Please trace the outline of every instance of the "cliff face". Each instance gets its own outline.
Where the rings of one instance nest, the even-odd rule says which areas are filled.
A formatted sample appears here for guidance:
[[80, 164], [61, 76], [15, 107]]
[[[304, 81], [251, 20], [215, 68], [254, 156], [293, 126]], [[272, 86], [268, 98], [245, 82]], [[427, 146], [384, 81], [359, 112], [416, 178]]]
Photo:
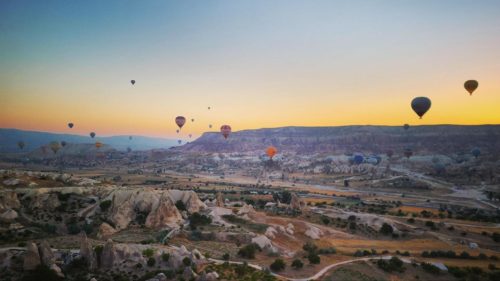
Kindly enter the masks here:
[[331, 127], [288, 127], [268, 129], [247, 130], [235, 132], [226, 140], [218, 133], [212, 132], [203, 134], [199, 139], [175, 149], [184, 152], [199, 152], [203, 153], [226, 152], [234, 153], [241, 152], [251, 152], [262, 153], [267, 146], [272, 145], [277, 147], [280, 152], [286, 152], [302, 154], [321, 153], [325, 152], [332, 153], [351, 153], [355, 152], [378, 153], [384, 153], [389, 150], [401, 151], [408, 147], [420, 152], [433, 154], [440, 153], [452, 153], [463, 152], [468, 153], [473, 147], [478, 147], [485, 153], [500, 153], [500, 125], [484, 125], [472, 126], [450, 125], [429, 125], [427, 126], [413, 126], [408, 130], [404, 130], [402, 126], [353, 126]]

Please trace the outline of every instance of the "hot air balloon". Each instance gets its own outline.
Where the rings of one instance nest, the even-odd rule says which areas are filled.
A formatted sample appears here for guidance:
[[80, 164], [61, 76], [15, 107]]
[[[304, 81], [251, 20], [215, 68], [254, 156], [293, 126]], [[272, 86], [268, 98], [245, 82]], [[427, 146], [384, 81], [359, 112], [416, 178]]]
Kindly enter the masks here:
[[57, 152], [60, 148], [61, 147], [59, 142], [54, 141], [49, 144], [50, 148], [53, 152], [55, 155]]
[[89, 134], [91, 138], [94, 138], [96, 134], [95, 132], [92, 132]]
[[222, 125], [220, 129], [221, 132], [225, 139], [227, 139], [227, 138], [231, 132], [231, 127], [228, 125]]
[[65, 147], [67, 143], [65, 142], [67, 141], [61, 141], [61, 146], [64, 147]]
[[408, 130], [410, 127], [410, 125], [408, 124], [404, 124], [403, 128], [404, 126], [404, 130]]
[[73, 128], [74, 124], [72, 123], [68, 123], [68, 126], [70, 129]]
[[474, 80], [467, 80], [464, 84], [464, 88], [468, 91], [470, 95], [478, 88], [478, 81]]
[[266, 154], [270, 157], [271, 160], [276, 153], [277, 153], [277, 149], [273, 146], [269, 146], [266, 150]]
[[22, 150], [24, 148], [25, 144], [23, 141], [18, 141], [17, 146], [18, 144], [18, 147]]
[[420, 118], [421, 119], [424, 114], [430, 109], [431, 105], [431, 101], [429, 98], [425, 97], [417, 97], [412, 100], [411, 105], [412, 108], [415, 112]]
[[212, 124], [209, 124], [209, 128], [212, 128]]
[[176, 133], [179, 133], [181, 131], [178, 129], [177, 128]]
[[129, 140], [132, 140], [132, 136], [129, 136]]
[[178, 116], [175, 118], [175, 122], [179, 128], [180, 130], [183, 127], [186, 121], [186, 118], [182, 116]]
[[136, 81], [134, 80], [132, 80], [130, 81], [132, 85], [134, 85]]
[[388, 150], [386, 154], [390, 159], [393, 155], [394, 153], [392, 150]]
[[209, 106], [208, 109], [209, 110], [212, 108]]
[[193, 118], [192, 117], [191, 122], [194, 122], [196, 120]]
[[362, 155], [358, 154], [356, 154], [353, 158], [353, 162], [358, 165], [362, 163], [364, 161], [364, 157]]
[[182, 142], [182, 140], [178, 140], [178, 141], [179, 146]]
[[130, 147], [127, 147], [127, 151], [129, 154], [132, 150]]
[[193, 137], [192, 136], [192, 134], [189, 134], [189, 138]]
[[103, 146], [104, 145], [100, 142], [96, 142], [95, 145], [95, 147], [99, 149], [99, 148]]
[[476, 158], [478, 158], [480, 156], [481, 152], [479, 148], [474, 148], [473, 150], [472, 148], [471, 154]]
[[404, 153], [405, 157], [410, 158], [413, 154], [413, 153], [412, 149], [408, 148], [407, 147], [404, 151]]

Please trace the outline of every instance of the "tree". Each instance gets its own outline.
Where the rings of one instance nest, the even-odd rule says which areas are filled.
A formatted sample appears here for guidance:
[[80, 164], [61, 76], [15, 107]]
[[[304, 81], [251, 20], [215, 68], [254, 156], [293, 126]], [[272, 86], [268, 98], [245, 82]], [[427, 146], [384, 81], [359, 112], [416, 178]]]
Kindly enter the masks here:
[[384, 235], [388, 235], [393, 233], [393, 227], [390, 225], [386, 223], [383, 223], [383, 224], [380, 230], [380, 233]]
[[252, 244], [248, 244], [243, 247], [238, 251], [238, 255], [239, 255], [244, 258], [250, 259], [254, 259], [255, 258], [255, 254], [257, 250], [259, 251], [261, 250], [259, 246], [257, 244], [253, 243]]
[[320, 263], [320, 259], [319, 255], [318, 255], [315, 253], [311, 253], [308, 255], [308, 259], [311, 264], [318, 264]]
[[153, 267], [154, 266], [156, 262], [155, 258], [151, 257], [147, 260], [147, 264], [149, 267]]
[[169, 258], [170, 258], [170, 254], [168, 253], [162, 253], [161, 257], [163, 261], [168, 262]]
[[177, 201], [176, 201], [175, 205], [179, 211], [186, 211], [186, 207], [183, 201], [179, 200]]
[[292, 262], [291, 266], [296, 269], [299, 269], [303, 267], [303, 263], [300, 259], [296, 259]]
[[143, 253], [142, 251], [143, 256], [150, 258], [154, 255], [154, 249], [150, 248], [143, 250]]
[[191, 264], [191, 259], [190, 261], [189, 257], [185, 257], [182, 261], [185, 266], [190, 266]]
[[277, 258], [270, 266], [270, 268], [274, 271], [279, 271], [283, 270], [286, 266], [285, 262], [281, 259]]
[[229, 253], [225, 253], [225, 255], [224, 253], [222, 257], [224, 261], [225, 259], [227, 262], [230, 258], [230, 257]]
[[103, 212], [106, 212], [109, 208], [110, 207], [112, 202], [110, 200], [107, 200], [103, 201], [99, 204], [100, 208]]

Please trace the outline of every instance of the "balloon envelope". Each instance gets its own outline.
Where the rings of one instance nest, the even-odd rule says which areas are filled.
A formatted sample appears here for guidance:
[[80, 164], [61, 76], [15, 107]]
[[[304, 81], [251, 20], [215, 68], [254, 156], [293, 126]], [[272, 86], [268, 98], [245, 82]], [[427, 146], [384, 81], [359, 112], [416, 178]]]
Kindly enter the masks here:
[[353, 158], [353, 161], [354, 163], [359, 165], [360, 164], [363, 162], [364, 158], [363, 156], [358, 154], [359, 155], [355, 155]]
[[182, 116], [178, 116], [175, 118], [175, 122], [180, 129], [183, 127], [186, 121], [186, 118]]
[[423, 115], [430, 109], [431, 105], [431, 101], [429, 98], [425, 97], [417, 97], [412, 100], [411, 105], [412, 108], [419, 117], [422, 118]]
[[129, 140], [132, 140], [132, 136], [129, 136]]
[[68, 127], [71, 128], [73, 128], [74, 124], [72, 123], [68, 123]]
[[95, 145], [96, 148], [99, 148], [103, 146], [104, 145], [100, 142], [96, 142]]
[[266, 154], [272, 159], [275, 154], [277, 153], [277, 149], [273, 146], [269, 146], [266, 150]]
[[468, 91], [470, 95], [478, 88], [478, 81], [474, 80], [467, 80], [464, 84], [464, 88]]
[[403, 126], [405, 130], [407, 130], [411, 127], [410, 126], [409, 124], [404, 124], [404, 126]]
[[96, 132], [91, 132], [90, 135], [91, 138], [94, 138], [96, 134], [94, 133]]
[[476, 158], [480, 156], [481, 152], [479, 148], [473, 148], [471, 152], [474, 157]]
[[404, 153], [405, 157], [410, 158], [413, 154], [413, 153], [412, 149], [408, 148], [407, 147], [404, 151]]
[[227, 139], [227, 138], [231, 132], [231, 127], [228, 125], [222, 125], [220, 129], [221, 132], [225, 139]]
[[55, 155], [57, 152], [60, 148], [61, 147], [59, 142], [56, 142], [54, 141], [49, 144], [49, 145], [51, 149], [54, 153]]
[[178, 140], [178, 144], [181, 144], [182, 142], [182, 140]]
[[67, 143], [65, 142], [67, 141], [61, 141], [61, 146], [64, 147], [65, 147]]
[[22, 141], [19, 141], [17, 144], [20, 149], [23, 149], [25, 145], [26, 144]]
[[135, 84], [135, 80], [131, 80], [131, 84], [134, 85]]

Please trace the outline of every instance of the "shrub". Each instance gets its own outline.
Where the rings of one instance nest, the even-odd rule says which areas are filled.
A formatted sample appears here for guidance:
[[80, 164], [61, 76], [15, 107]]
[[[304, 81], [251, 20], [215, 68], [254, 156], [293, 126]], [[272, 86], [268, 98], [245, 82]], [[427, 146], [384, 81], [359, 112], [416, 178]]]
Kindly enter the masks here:
[[57, 281], [62, 280], [62, 278], [58, 276], [56, 272], [52, 270], [48, 267], [44, 265], [39, 265], [33, 271], [25, 273], [22, 279], [24, 281], [36, 281], [40, 280], [49, 281]]
[[202, 215], [197, 212], [195, 212], [189, 216], [190, 225], [192, 229], [196, 228], [197, 226], [206, 225], [210, 224], [212, 221], [210, 217], [203, 215]]
[[243, 247], [238, 251], [238, 255], [244, 258], [250, 259], [254, 259], [255, 257], [256, 250], [261, 251], [260, 247], [257, 244], [253, 243], [252, 244], [248, 244]]
[[154, 249], [150, 248], [143, 250], [143, 253], [142, 251], [143, 256], [150, 258], [154, 255]]
[[274, 271], [280, 271], [284, 269], [286, 265], [284, 261], [283, 260], [278, 258], [270, 265], [270, 268]]
[[179, 211], [186, 211], [186, 207], [183, 201], [179, 200], [177, 201], [176, 201], [175, 205]]
[[153, 267], [154, 266], [156, 262], [155, 258], [151, 257], [147, 260], [147, 264], [149, 267]]
[[334, 254], [336, 253], [336, 249], [334, 247], [331, 247], [327, 248], [323, 248], [318, 251], [319, 254]]
[[225, 259], [227, 262], [230, 258], [230, 257], [229, 253], [225, 253], [225, 255], [224, 253], [222, 257], [224, 261]]
[[191, 264], [191, 260], [187, 257], [185, 257], [182, 261], [185, 266], [190, 266]]
[[384, 235], [388, 235], [393, 233], [393, 227], [390, 225], [386, 223], [383, 223], [383, 224], [380, 230], [380, 233]]
[[102, 201], [99, 205], [102, 211], [105, 212], [108, 210], [111, 205], [112, 201], [111, 203], [111, 200], [104, 200], [106, 201]]
[[291, 266], [296, 269], [299, 269], [303, 267], [303, 263], [300, 259], [296, 259], [292, 262]]
[[381, 259], [380, 258], [377, 262], [377, 266], [381, 269], [387, 272], [397, 271], [399, 272], [403, 272], [405, 269], [403, 265], [403, 261], [396, 257], [393, 257], [388, 261]]
[[319, 264], [320, 262], [320, 258], [317, 254], [313, 253], [311, 253], [308, 255], [308, 259], [311, 264]]
[[163, 261], [168, 262], [169, 258], [170, 258], [170, 254], [168, 253], [162, 253], [161, 257]]
[[303, 245], [303, 250], [309, 253], [314, 253], [316, 252], [318, 248], [317, 247], [314, 243], [311, 242], [307, 242], [307, 243]]
[[423, 262], [422, 261], [421, 266], [423, 270], [432, 274], [436, 275], [440, 274], [440, 272], [441, 270], [437, 267], [429, 263]]

